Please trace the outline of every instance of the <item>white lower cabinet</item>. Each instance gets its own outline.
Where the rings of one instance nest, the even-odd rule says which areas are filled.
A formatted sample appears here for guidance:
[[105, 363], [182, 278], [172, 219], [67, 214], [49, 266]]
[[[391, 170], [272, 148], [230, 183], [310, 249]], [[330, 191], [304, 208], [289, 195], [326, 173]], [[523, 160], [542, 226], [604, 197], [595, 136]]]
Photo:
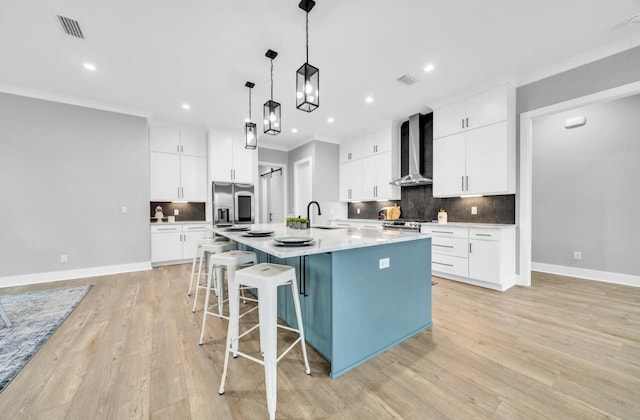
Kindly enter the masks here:
[[442, 225], [423, 225], [420, 232], [432, 234], [432, 270], [435, 275], [480, 286], [502, 291], [506, 290], [515, 284], [515, 226], [483, 227], [479, 228]]
[[151, 263], [161, 263], [180, 262], [193, 259], [195, 253], [196, 241], [210, 235], [207, 223], [199, 224], [177, 224], [171, 224], [155, 225], [151, 226]]

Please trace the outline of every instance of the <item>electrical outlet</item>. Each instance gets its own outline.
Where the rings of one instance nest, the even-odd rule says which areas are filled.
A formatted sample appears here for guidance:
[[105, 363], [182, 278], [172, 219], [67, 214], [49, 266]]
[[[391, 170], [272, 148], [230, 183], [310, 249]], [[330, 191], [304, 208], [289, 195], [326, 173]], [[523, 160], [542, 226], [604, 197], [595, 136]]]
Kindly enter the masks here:
[[127, 214], [128, 212], [128, 208], [126, 206], [122, 206], [121, 209], [121, 213], [123, 214]]
[[472, 206], [471, 209], [471, 214], [473, 215], [477, 215], [477, 208], [476, 206]]
[[178, 216], [179, 214], [179, 209], [174, 209], [174, 216]]
[[68, 261], [68, 254], [63, 254], [61, 255], [60, 256], [60, 262], [63, 263], [67, 263]]
[[576, 260], [582, 260], [582, 253], [579, 251], [574, 251], [573, 255], [573, 259]]
[[390, 259], [388, 258], [381, 258], [383, 259], [379, 259], [379, 269], [383, 269], [391, 267], [390, 266]]
[[357, 208], [356, 211], [357, 214], [360, 214], [360, 208]]

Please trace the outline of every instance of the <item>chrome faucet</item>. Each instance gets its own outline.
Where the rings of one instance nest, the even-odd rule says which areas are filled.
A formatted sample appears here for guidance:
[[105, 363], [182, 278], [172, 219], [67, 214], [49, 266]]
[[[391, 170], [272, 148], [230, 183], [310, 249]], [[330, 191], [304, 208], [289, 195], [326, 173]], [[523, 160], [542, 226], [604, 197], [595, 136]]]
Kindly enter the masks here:
[[307, 208], [307, 213], [306, 217], [308, 221], [308, 225], [309, 229], [311, 227], [310, 214], [310, 208], [312, 204], [316, 204], [318, 211], [317, 215], [321, 215], [321, 212], [319, 204], [317, 201], [312, 201], [308, 203]]

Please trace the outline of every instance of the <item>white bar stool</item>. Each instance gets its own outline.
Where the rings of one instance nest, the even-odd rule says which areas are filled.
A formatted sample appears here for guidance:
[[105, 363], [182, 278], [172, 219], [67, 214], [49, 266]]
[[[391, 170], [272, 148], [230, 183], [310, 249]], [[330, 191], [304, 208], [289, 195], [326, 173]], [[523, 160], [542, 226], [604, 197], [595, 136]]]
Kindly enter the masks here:
[[191, 296], [191, 294], [194, 278], [196, 262], [199, 261], [198, 270], [198, 274], [197, 278], [199, 283], [201, 277], [203, 257], [204, 255], [203, 245], [210, 244], [223, 241], [228, 241], [228, 239], [221, 236], [210, 238], [204, 238], [196, 241], [196, 251], [193, 258], [191, 275], [189, 287], [188, 292], [188, 296]]
[[[202, 255], [200, 265], [202, 264], [202, 259], [210, 258], [212, 254], [220, 253], [235, 249], [237, 243], [233, 243], [226, 241], [215, 241], [217, 242], [201, 243], [200, 246], [202, 250]], [[195, 295], [192, 312], [196, 311], [199, 289], [208, 289], [211, 284], [211, 278], [213, 270], [213, 267], [209, 261], [208, 268], [207, 279], [205, 283], [201, 285], [201, 279], [200, 272], [198, 275], [195, 288]], [[216, 294], [219, 292], [220, 288], [217, 282], [217, 277], [213, 284], [214, 290], [216, 290]]]
[[[224, 302], [229, 301], [224, 299], [224, 274], [226, 269], [229, 294], [231, 298], [231, 283], [235, 284], [233, 279], [237, 270], [249, 264], [257, 264], [257, 257], [255, 252], [236, 250], [231, 250], [225, 252], [217, 253], [210, 256], [209, 261], [210, 265], [207, 277], [208, 284], [207, 285], [201, 334], [199, 342], [201, 346], [204, 342], [204, 338], [207, 315], [211, 315], [228, 320], [230, 318], [222, 314]], [[211, 272], [212, 268], [216, 270], [217, 285], [213, 287], [217, 291], [218, 302], [209, 306], [212, 276]], [[239, 288], [244, 302], [249, 301], [258, 302], [258, 299], [248, 298], [243, 295], [246, 288]], [[237, 317], [240, 318], [258, 308], [255, 306]], [[211, 310], [215, 307], [219, 310], [217, 313]]]
[[[234, 280], [229, 279], [229, 298], [230, 316], [227, 337], [224, 365], [219, 394], [224, 394], [226, 377], [228, 365], [229, 353], [233, 353], [234, 357], [239, 355], [263, 365], [265, 369], [265, 378], [267, 405], [270, 419], [275, 419], [277, 396], [277, 363], [300, 341], [307, 375], [311, 373], [308, 361], [297, 286], [295, 267], [266, 263], [262, 263], [236, 271]], [[248, 287], [258, 289], [259, 302], [259, 324], [240, 335], [238, 318], [239, 306], [238, 287]], [[291, 284], [298, 329], [291, 328], [277, 324], [277, 287]], [[260, 346], [263, 353], [263, 361], [238, 351], [238, 340], [259, 326], [260, 328]], [[299, 337], [278, 357], [277, 353], [277, 331], [278, 327], [299, 333]]]

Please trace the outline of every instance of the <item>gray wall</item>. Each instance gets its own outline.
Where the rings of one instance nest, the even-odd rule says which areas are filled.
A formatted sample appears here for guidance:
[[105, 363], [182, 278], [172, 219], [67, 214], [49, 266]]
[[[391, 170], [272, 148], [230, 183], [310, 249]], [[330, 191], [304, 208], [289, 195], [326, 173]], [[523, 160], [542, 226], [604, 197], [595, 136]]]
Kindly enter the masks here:
[[258, 149], [258, 162], [266, 162], [273, 163], [288, 164], [288, 152], [260, 147]]
[[[142, 118], [0, 93], [0, 183], [2, 216], [0, 223], [0, 277], [150, 261], [149, 227], [149, 165], [147, 120]], [[60, 254], [69, 254], [69, 263], [60, 262]], [[121, 206], [128, 206], [128, 214], [120, 214]]]
[[[640, 173], [640, 94], [630, 97], [549, 116], [533, 122], [533, 206], [532, 223], [533, 235], [532, 260], [536, 262], [634, 275], [640, 275], [637, 240], [640, 236], [640, 227], [636, 215], [640, 206], [640, 196], [637, 186]], [[565, 119], [585, 115], [588, 122], [585, 126], [568, 130], [563, 127]], [[573, 251], [582, 251], [582, 261], [573, 260]]]

